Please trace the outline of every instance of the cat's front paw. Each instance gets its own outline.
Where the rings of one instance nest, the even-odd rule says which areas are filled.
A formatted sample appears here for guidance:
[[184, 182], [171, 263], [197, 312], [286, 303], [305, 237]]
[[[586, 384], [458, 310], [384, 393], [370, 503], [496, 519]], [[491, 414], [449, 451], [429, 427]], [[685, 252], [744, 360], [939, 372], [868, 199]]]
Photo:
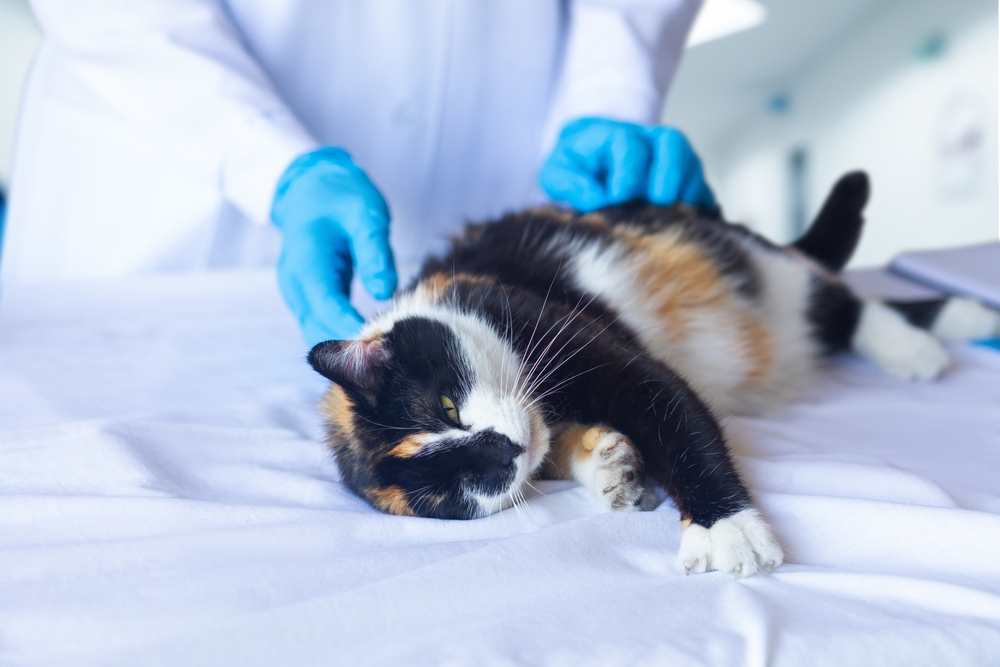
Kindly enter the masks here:
[[782, 550], [769, 526], [755, 509], [751, 508], [717, 521], [709, 529], [691, 522], [683, 531], [678, 557], [686, 572], [702, 573], [708, 570], [715, 570], [731, 573], [737, 578], [750, 576], [758, 572], [769, 572], [783, 563], [784, 558]]
[[588, 463], [592, 468], [592, 487], [597, 493], [603, 504], [609, 509], [617, 511], [629, 511], [639, 509], [644, 490], [643, 460], [637, 449], [627, 437], [620, 433], [610, 430], [598, 439]]

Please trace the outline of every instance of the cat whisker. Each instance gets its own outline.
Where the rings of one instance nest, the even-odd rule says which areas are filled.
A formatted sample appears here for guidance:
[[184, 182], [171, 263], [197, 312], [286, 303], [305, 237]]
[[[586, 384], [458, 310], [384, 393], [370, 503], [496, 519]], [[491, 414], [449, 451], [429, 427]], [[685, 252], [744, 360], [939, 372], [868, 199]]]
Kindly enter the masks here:
[[[399, 430], [411, 432], [417, 432], [420, 427], [412, 426], [395, 426], [383, 424], [361, 415], [355, 415], [359, 418], [366, 422], [385, 430]], [[413, 423], [416, 423], [415, 419]]]
[[415, 501], [411, 501], [410, 506], [412, 513], [418, 516], [421, 516], [421, 511], [423, 508], [423, 504], [428, 501], [431, 497], [429, 490], [434, 485], [429, 485], [413, 492], [417, 497]]
[[[539, 362], [546, 357], [548, 351], [558, 338], [573, 321], [599, 296], [596, 294], [581, 308], [580, 306], [583, 300], [582, 295], [576, 304], [571, 308], [567, 314], [557, 319], [540, 338], [536, 346], [541, 344], [545, 338], [557, 325], [559, 329], [539, 355], [535, 363], [529, 371], [529, 376]], [[532, 347], [528, 352], [529, 355], [536, 350]], [[544, 313], [544, 305], [540, 314]]]
[[565, 386], [571, 381], [588, 373], [608, 365], [605, 363], [590, 368], [560, 381], [545, 391], [533, 397], [531, 401], [525, 405], [529, 406], [533, 406], [548, 396]]
[[[543, 382], [562, 366], [593, 342], [617, 321], [617, 317], [604, 327], [601, 331], [596, 334], [586, 343], [564, 358], [553, 368], [547, 372], [545, 376], [533, 383], [531, 389], [532, 393], [542, 381]], [[571, 342], [567, 341], [557, 354], [561, 354], [562, 350]]]
[[525, 349], [526, 350], [522, 359], [522, 365], [518, 370], [519, 376], [523, 371], [523, 364], [527, 362], [534, 348], [532, 344], [543, 314], [544, 314], [553, 287], [562, 267], [562, 260], [561, 258], [554, 272], [553, 277], [547, 290], [541, 306], [538, 313], [535, 324]]
[[540, 525], [529, 506], [519, 486], [509, 490], [509, 496], [513, 502], [512, 507], [517, 513], [523, 524], [530, 527]]
[[[593, 295], [589, 301], [580, 309], [581, 298], [571, 312], [573, 316], [565, 318], [565, 322], [558, 332], [553, 337], [549, 344], [542, 352], [539, 356], [540, 359], [546, 356], [551, 347], [563, 332], [601, 293], [598, 293]], [[547, 362], [540, 372], [545, 372], [555, 359], [557, 359], [562, 352], [576, 337], [584, 329], [582, 329], [569, 338], [555, 354], [548, 358]], [[597, 334], [586, 344], [577, 350], [578, 352], [588, 345], [611, 326], [616, 323], [620, 316], [615, 318], [605, 326], [603, 330]], [[534, 371], [534, 365], [529, 373], [529, 377]], [[533, 382], [532, 391], [535, 383]], [[575, 355], [571, 355], [570, 358]]]

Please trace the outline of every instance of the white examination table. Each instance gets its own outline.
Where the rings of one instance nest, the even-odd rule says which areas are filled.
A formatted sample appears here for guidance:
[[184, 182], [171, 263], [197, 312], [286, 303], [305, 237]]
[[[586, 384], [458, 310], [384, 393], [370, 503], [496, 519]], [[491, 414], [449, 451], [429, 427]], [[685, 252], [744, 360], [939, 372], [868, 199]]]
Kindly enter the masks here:
[[586, 492], [569, 482], [543, 483], [527, 507], [473, 522], [388, 517], [376, 512], [340, 485], [313, 407], [326, 383], [304, 363], [305, 349], [268, 272], [171, 276], [79, 285], [8, 289], [0, 297], [0, 665], [394, 665], [831, 665], [1000, 665], [1000, 351], [974, 346], [954, 346], [956, 369], [939, 382], [924, 384], [893, 381], [855, 358], [843, 358], [803, 401], [760, 419], [732, 419], [727, 425], [747, 481], [786, 548], [788, 563], [773, 574], [736, 581], [720, 573], [685, 576], [674, 561], [679, 542], [679, 517], [669, 502], [651, 513], [605, 514]]

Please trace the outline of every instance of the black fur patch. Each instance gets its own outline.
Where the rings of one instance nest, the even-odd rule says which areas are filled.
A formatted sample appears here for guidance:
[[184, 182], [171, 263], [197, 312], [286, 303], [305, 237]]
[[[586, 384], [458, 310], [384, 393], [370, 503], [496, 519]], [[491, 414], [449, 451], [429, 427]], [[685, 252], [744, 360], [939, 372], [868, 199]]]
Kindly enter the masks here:
[[847, 263], [854, 251], [861, 237], [863, 222], [862, 212], [869, 198], [870, 189], [867, 174], [859, 171], [844, 175], [835, 185], [819, 213], [807, 232], [792, 245], [833, 272], [839, 272]]
[[825, 355], [849, 350], [853, 336], [860, 318], [863, 302], [841, 283], [829, 281], [818, 276], [813, 276], [809, 306], [807, 316], [813, 327], [813, 336], [822, 344]]
[[914, 301], [887, 301], [886, 304], [902, 314], [910, 324], [925, 329], [931, 329], [947, 301], [946, 297], [928, 300]]

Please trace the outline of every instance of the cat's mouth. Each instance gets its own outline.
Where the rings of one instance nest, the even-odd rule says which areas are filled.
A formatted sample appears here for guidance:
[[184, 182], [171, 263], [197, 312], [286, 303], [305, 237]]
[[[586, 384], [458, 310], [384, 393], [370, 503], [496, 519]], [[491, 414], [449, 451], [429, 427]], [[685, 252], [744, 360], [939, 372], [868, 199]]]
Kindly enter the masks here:
[[525, 410], [528, 420], [527, 437], [524, 442], [516, 442], [524, 450], [510, 462], [514, 466], [515, 474], [506, 489], [494, 495], [473, 494], [482, 512], [480, 516], [486, 516], [509, 508], [522, 501], [521, 489], [542, 464], [550, 448], [550, 432], [541, 416], [526, 406]]

